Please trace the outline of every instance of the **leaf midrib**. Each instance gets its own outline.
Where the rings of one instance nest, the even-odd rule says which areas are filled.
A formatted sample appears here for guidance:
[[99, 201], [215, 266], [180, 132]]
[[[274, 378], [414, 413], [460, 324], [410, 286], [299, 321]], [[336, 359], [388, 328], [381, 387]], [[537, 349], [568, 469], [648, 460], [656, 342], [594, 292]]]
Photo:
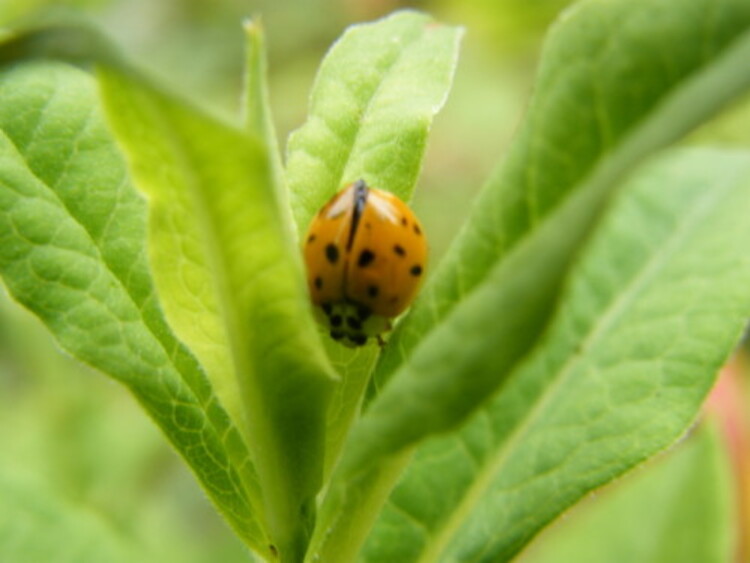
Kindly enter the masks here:
[[[209, 268], [214, 293], [217, 297], [217, 304], [221, 310], [219, 311], [222, 329], [228, 333], [229, 318], [226, 313], [229, 293], [225, 274], [227, 265], [223, 258], [224, 254], [220, 251], [222, 247], [217, 240], [213, 222], [207, 210], [208, 206], [203, 191], [199, 188], [200, 182], [198, 174], [188, 162], [186, 145], [177, 135], [165, 134], [162, 137], [169, 146], [170, 151], [180, 169], [180, 176], [188, 187], [195, 214], [201, 226], [199, 230], [203, 233], [203, 241], [208, 250], [208, 260], [213, 264]], [[231, 449], [227, 449], [226, 453], [237, 465], [236, 467], [246, 491], [252, 489], [247, 482], [255, 482], [254, 471], [247, 468], [255, 468], [250, 462], [249, 451], [245, 450], [243, 459], [238, 459]], [[173, 129], [169, 110], [164, 108], [158, 103], [149, 104], [152, 110], [152, 119], [159, 123], [161, 131], [167, 133]], [[235, 422], [230, 419], [225, 432], [237, 431], [242, 439], [243, 444], [247, 449], [245, 428], [239, 428]], [[236, 383], [236, 360], [230, 350], [230, 365], [235, 371], [232, 378]], [[213, 400], [220, 404], [213, 391], [208, 400]], [[253, 496], [248, 495], [248, 504], [255, 505]], [[206, 415], [206, 419], [215, 428], [213, 421]], [[231, 343], [231, 336], [227, 333], [227, 337]], [[238, 130], [231, 130], [242, 134]]]
[[638, 297], [638, 292], [664, 267], [669, 264], [669, 260], [679, 249], [684, 240], [690, 236], [696, 224], [712, 213], [718, 200], [724, 192], [735, 186], [728, 181], [724, 189], [709, 190], [692, 205], [693, 209], [656, 253], [651, 256], [636, 275], [629, 281], [624, 290], [606, 309], [582, 340], [580, 354], [571, 354], [565, 364], [559, 368], [548, 386], [537, 399], [520, 424], [508, 436], [503, 446], [484, 464], [484, 468], [479, 472], [479, 476], [468, 489], [457, 508], [428, 545], [419, 559], [419, 563], [433, 563], [439, 560], [440, 555], [471, 513], [476, 502], [480, 500], [513, 452], [515, 446], [520, 443], [547, 406], [555, 397], [558, 390], [564, 386], [582, 356], [598, 342], [616, 322], [621, 314], [625, 312], [632, 301]]

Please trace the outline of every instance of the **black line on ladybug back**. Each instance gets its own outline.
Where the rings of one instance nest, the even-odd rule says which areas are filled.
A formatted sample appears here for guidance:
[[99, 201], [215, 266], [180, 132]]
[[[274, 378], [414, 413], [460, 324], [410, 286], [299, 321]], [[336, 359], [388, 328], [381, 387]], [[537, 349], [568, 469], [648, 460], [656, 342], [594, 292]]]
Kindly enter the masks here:
[[355, 183], [353, 193], [354, 198], [351, 228], [348, 239], [346, 249], [350, 250], [353, 244], [354, 238], [361, 218], [366, 206], [369, 189], [364, 181], [360, 179]]

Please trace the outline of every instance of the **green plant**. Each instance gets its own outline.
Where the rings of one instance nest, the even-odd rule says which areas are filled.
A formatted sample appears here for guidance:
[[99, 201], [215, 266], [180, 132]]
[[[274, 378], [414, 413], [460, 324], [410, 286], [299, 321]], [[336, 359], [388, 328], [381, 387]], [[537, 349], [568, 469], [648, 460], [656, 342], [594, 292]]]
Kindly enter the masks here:
[[[102, 37], [80, 26], [51, 26], [8, 34], [0, 53], [0, 266], [7, 292], [43, 320], [65, 351], [126, 384], [186, 460], [220, 512], [258, 558], [286, 561], [505, 561], [518, 554], [536, 533], [579, 499], [674, 443], [692, 423], [719, 369], [739, 337], [750, 305], [750, 261], [744, 247], [750, 233], [750, 152], [709, 148], [681, 148], [658, 154], [750, 89], [750, 6], [744, 0], [681, 0], [679, 9], [658, 0], [587, 0], [565, 14], [549, 34], [528, 113], [507, 156], [478, 198], [471, 218], [383, 349], [345, 350], [320, 334], [311, 317], [297, 241], [318, 208], [346, 182], [360, 178], [409, 200], [415, 186], [432, 118], [445, 101], [455, 67], [461, 30], [409, 11], [349, 30], [330, 51], [318, 72], [307, 123], [292, 135], [282, 164], [266, 97], [263, 36], [258, 25], [248, 24], [244, 120], [229, 124], [153, 81], [121, 58]], [[95, 76], [50, 58], [96, 63]], [[719, 544], [727, 540], [719, 533], [701, 539]]]

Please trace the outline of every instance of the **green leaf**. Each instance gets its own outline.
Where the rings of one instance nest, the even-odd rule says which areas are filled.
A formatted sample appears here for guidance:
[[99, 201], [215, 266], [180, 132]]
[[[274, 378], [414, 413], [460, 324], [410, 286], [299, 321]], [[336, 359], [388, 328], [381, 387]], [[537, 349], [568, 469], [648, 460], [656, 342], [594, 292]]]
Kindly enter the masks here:
[[[503, 382], [512, 367], [530, 350], [551, 315], [565, 271], [620, 180], [641, 160], [684, 134], [750, 88], [746, 62], [750, 56], [750, 33], [740, 34], [750, 26], [750, 4], [730, 0], [709, 4], [701, 0], [681, 0], [682, 10], [655, 0], [584, 2], [565, 17], [550, 36], [529, 115], [500, 173], [482, 194], [468, 225], [417, 303], [390, 340], [375, 375], [381, 382], [393, 375], [393, 380], [373, 403], [352, 439], [359, 451], [351, 451], [349, 463], [353, 468], [458, 424]], [[691, 37], [703, 37], [699, 49]]]
[[667, 4], [659, 0], [584, 0], [568, 11], [551, 30], [545, 45], [528, 113], [507, 157], [479, 197], [468, 222], [409, 316], [394, 334], [376, 373], [382, 384], [430, 329], [447, 316], [455, 304], [488, 276], [493, 266], [522, 247], [544, 222], [554, 220], [556, 210], [570, 196], [608, 170], [613, 178], [625, 173], [656, 149], [679, 138], [747, 89], [750, 78], [745, 62], [750, 50], [750, 4], [742, 0], [678, 0]]
[[703, 427], [664, 459], [660, 459], [618, 483], [569, 515], [568, 519], [541, 536], [521, 559], [525, 563], [558, 563], [562, 561], [616, 561], [620, 563], [661, 563], [673, 561], [699, 561], [703, 563], [724, 563], [733, 560], [735, 521], [731, 491], [732, 476], [720, 436], [713, 425]]
[[[203, 289], [215, 303], [191, 322], [211, 321], [224, 327], [247, 423], [250, 448], [258, 471], [271, 538], [283, 561], [300, 559], [315, 518], [315, 496], [320, 488], [323, 469], [327, 399], [333, 379], [311, 316], [300, 256], [281, 207], [266, 148], [252, 137], [147, 84], [110, 68], [101, 73], [104, 98], [110, 121], [129, 158], [137, 185], [149, 196], [152, 267], [173, 283], [160, 287], [160, 296], [168, 301], [171, 290], [189, 292], [195, 287]], [[177, 251], [196, 265], [191, 281], [179, 279], [179, 272], [165, 271], [160, 256]], [[160, 234], [179, 241], [163, 247]], [[160, 233], [165, 224], [178, 227]], [[181, 236], [187, 241], [180, 250]]]
[[0, 560], [10, 562], [33, 561], [48, 561], [67, 562], [88, 561], [127, 562], [137, 560], [144, 561], [144, 554], [120, 531], [116, 529], [89, 507], [78, 505], [29, 479], [0, 472]]
[[0, 272], [11, 296], [35, 313], [48, 327], [65, 351], [126, 384], [191, 466], [217, 506], [241, 537], [252, 545], [266, 549], [267, 542], [252, 505], [259, 495], [246, 447], [214, 394], [199, 364], [170, 331], [159, 308], [146, 260], [146, 205], [130, 185], [125, 165], [104, 124], [93, 83], [88, 75], [61, 64], [33, 63], [2, 70], [0, 81]]
[[[750, 232], [750, 153], [695, 150], [674, 153], [637, 174], [604, 222], [571, 275], [554, 320], [537, 350], [510, 378], [503, 389], [458, 432], [426, 442], [391, 497], [367, 547], [366, 561], [508, 561], [543, 527], [579, 499], [675, 441], [690, 424], [745, 323], [750, 306], [750, 260], [745, 249]], [[402, 530], [398, 540], [394, 539], [394, 529]]]
[[[246, 54], [245, 79], [243, 92], [245, 117], [245, 127], [250, 134], [263, 140], [269, 154], [277, 187], [277, 195], [281, 198], [280, 203], [283, 212], [291, 214], [286, 196], [287, 192], [285, 185], [284, 170], [268, 97], [267, 61], [265, 36], [260, 18], [244, 22], [244, 28], [246, 43]], [[291, 229], [293, 224], [290, 217], [288, 223]]]
[[[432, 118], [443, 105], [452, 82], [462, 29], [440, 25], [427, 15], [404, 10], [376, 22], [351, 26], [329, 52], [321, 66], [311, 95], [309, 116], [305, 125], [291, 135], [288, 145], [287, 174], [293, 212], [299, 230], [305, 229], [311, 218], [328, 199], [348, 182], [363, 178], [373, 185], [393, 192], [403, 199], [409, 199], [416, 183]], [[378, 351], [375, 346], [355, 352], [343, 349], [338, 343], [326, 345], [329, 357], [342, 378], [342, 384], [334, 391], [328, 425], [327, 467], [331, 467], [337, 459], [344, 438], [361, 405], [361, 399]]]
[[311, 218], [324, 203], [347, 183], [363, 178], [371, 185], [394, 193], [408, 202], [415, 185], [426, 143], [426, 137], [433, 117], [444, 103], [453, 78], [462, 29], [441, 25], [426, 15], [403, 10], [376, 22], [351, 26], [329, 52], [319, 70], [310, 100], [309, 116], [305, 125], [291, 135], [288, 143], [287, 176], [292, 198], [292, 207], [298, 229], [305, 230]]
[[341, 376], [341, 381], [332, 395], [328, 414], [325, 470], [324, 475], [329, 476], [339, 457], [352, 423], [360, 414], [367, 384], [380, 349], [375, 345], [353, 349], [345, 348], [325, 334], [324, 338], [328, 337], [326, 344], [326, 350], [334, 368]]

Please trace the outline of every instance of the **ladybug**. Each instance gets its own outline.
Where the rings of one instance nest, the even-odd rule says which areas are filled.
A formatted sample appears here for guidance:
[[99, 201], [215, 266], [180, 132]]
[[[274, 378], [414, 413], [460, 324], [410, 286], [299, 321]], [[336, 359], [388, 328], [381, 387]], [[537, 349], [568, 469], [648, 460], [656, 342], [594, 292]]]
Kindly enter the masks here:
[[345, 187], [331, 198], [319, 211], [309, 227], [303, 250], [310, 294], [319, 319], [329, 331], [331, 337], [350, 347], [363, 346], [371, 336], [383, 344], [381, 334], [391, 329], [391, 320], [401, 314], [413, 301], [425, 272], [427, 253], [427, 243], [420, 223], [408, 206], [391, 193], [367, 186], [362, 179]]

